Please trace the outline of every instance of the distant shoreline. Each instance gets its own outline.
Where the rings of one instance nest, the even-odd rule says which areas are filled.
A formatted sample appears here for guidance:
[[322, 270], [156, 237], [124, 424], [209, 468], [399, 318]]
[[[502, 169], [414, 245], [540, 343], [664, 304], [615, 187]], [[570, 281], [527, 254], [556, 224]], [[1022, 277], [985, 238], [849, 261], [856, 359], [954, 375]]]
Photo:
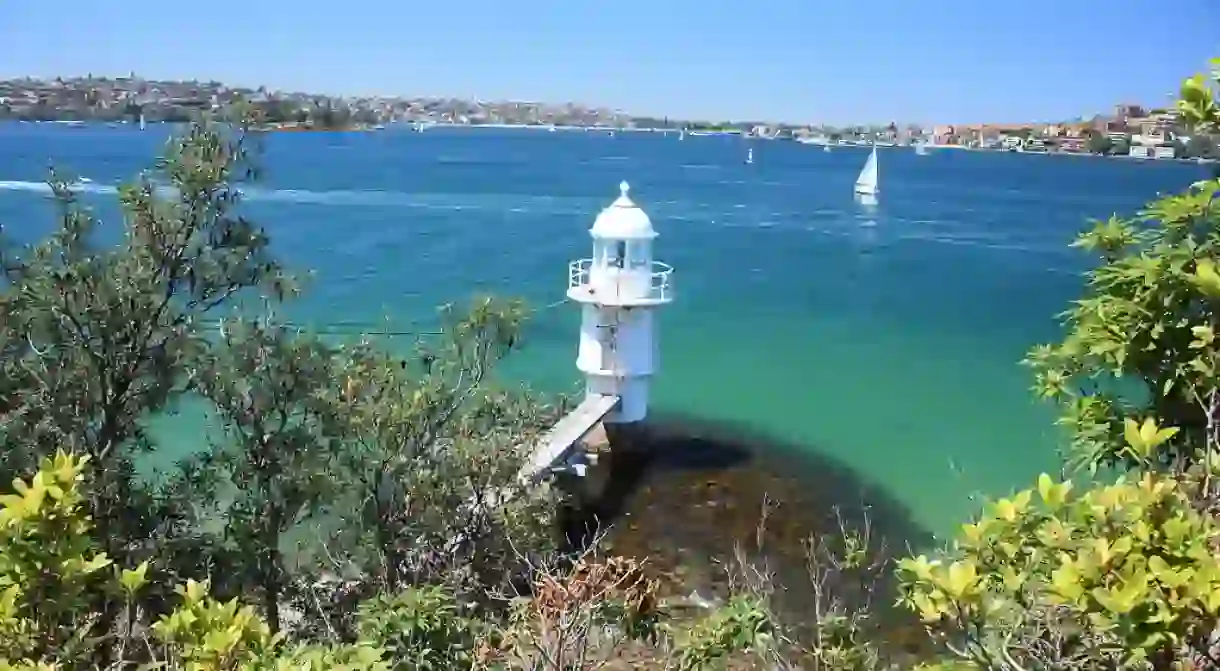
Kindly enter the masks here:
[[[792, 138], [764, 138], [751, 136], [739, 130], [696, 130], [667, 127], [621, 127], [524, 124], [469, 124], [428, 121], [398, 121], [378, 126], [358, 125], [340, 128], [324, 128], [290, 125], [274, 125], [253, 128], [259, 132], [289, 133], [364, 132], [381, 132], [392, 129], [396, 132], [412, 132], [419, 128], [526, 130], [541, 132], [631, 133], [685, 134], [692, 136], [736, 136], [752, 140], [786, 142], [843, 148], [869, 149], [871, 144], [842, 142], [829, 144], [801, 143]], [[1078, 156], [1128, 160], [1153, 163], [1160, 162], [1186, 163], [1205, 165], [1220, 163], [1214, 159], [1180, 158], [1149, 158], [1118, 154], [1100, 154], [1085, 152], [1041, 151], [1017, 151], [956, 145], [935, 145], [928, 148], [933, 151], [945, 150], [1059, 156]], [[125, 127], [136, 125], [129, 122], [113, 122], [70, 120], [7, 120], [11, 123], [30, 124], [51, 124], [70, 127]], [[878, 144], [878, 149], [912, 150], [914, 145]], [[181, 122], [147, 122], [150, 125], [165, 123], [176, 124]]]

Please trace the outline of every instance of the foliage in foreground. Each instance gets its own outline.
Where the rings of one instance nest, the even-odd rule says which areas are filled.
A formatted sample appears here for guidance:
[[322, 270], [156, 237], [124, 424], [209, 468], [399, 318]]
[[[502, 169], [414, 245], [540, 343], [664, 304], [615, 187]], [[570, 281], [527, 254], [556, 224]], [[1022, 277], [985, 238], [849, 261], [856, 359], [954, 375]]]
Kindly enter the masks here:
[[[445, 669], [478, 668], [583, 669], [627, 639], [661, 635], [656, 583], [645, 576], [638, 563], [625, 559], [582, 559], [567, 571], [539, 571], [532, 596], [522, 600], [517, 621], [499, 624], [472, 617], [445, 586], [424, 585], [370, 599], [358, 606], [354, 634], [345, 641], [291, 641], [284, 632], [275, 632], [253, 606], [213, 598], [206, 583], [189, 580], [175, 588], [175, 606], [148, 626], [142, 626], [137, 597], [148, 585], [148, 562], [125, 570], [94, 549], [82, 496], [87, 458], [58, 453], [46, 461], [29, 481], [15, 481], [16, 493], [0, 498], [0, 668], [87, 668], [90, 622], [96, 615], [88, 600], [77, 598], [85, 590], [110, 590], [129, 605], [113, 668], [139, 662], [200, 671], [227, 669]], [[696, 670], [757, 646], [766, 637], [767, 615], [755, 606], [738, 601], [698, 622], [674, 647], [670, 667]]]
[[[994, 502], [976, 522], [965, 525], [952, 548], [934, 559], [921, 556], [901, 561], [902, 601], [921, 616], [932, 636], [961, 667], [1010, 671], [1033, 669], [1208, 669], [1220, 667], [1220, 529], [1217, 525], [1220, 442], [1220, 277], [1216, 266], [1220, 250], [1220, 179], [1193, 184], [1186, 192], [1157, 199], [1134, 221], [1112, 217], [1081, 236], [1075, 245], [1100, 254], [1100, 265], [1088, 273], [1086, 294], [1064, 314], [1067, 335], [1061, 343], [1036, 348], [1028, 359], [1036, 374], [1036, 393], [1060, 403], [1072, 445], [1070, 465], [1096, 473], [1102, 466], [1126, 472], [1117, 482], [1073, 492], [1073, 484], [1042, 475], [1035, 488]], [[1185, 120], [1208, 132], [1220, 127], [1216, 93], [1202, 76], [1186, 81], [1179, 106]], [[1219, 62], [1211, 80], [1220, 82]]]
[[0, 498], [0, 641], [0, 658], [10, 665], [72, 667], [85, 658], [91, 633], [90, 620], [96, 617], [83, 593], [87, 590], [106, 590], [125, 601], [129, 608], [116, 662], [123, 662], [129, 645], [134, 656], [155, 650], [174, 666], [187, 669], [277, 668], [281, 663], [312, 656], [359, 661], [357, 668], [377, 669], [382, 653], [373, 646], [285, 646], [250, 606], [240, 606], [236, 600], [221, 603], [208, 595], [205, 585], [191, 580], [176, 589], [181, 603], [152, 625], [139, 648], [133, 625], [137, 623], [136, 597], [147, 584], [148, 562], [131, 569], [117, 567], [105, 554], [97, 551], [89, 535], [93, 528], [83, 504], [82, 486], [87, 457], [77, 458], [60, 452], [46, 461], [29, 481], [16, 480], [14, 493]]
[[931, 560], [922, 556], [901, 562], [906, 601], [917, 610], [938, 640], [960, 657], [976, 661], [985, 668], [1014, 669], [1127, 668], [1148, 664], [1155, 668], [1169, 668], [1169, 662], [1187, 660], [1209, 669], [1220, 662], [1210, 647], [1220, 607], [1220, 562], [1214, 552], [1219, 531], [1213, 521], [1197, 513], [1175, 480], [1146, 472], [1135, 482], [1122, 481], [1073, 495], [1070, 482], [1058, 483], [1043, 475], [1038, 487], [995, 502], [976, 523], [965, 525], [950, 556]]

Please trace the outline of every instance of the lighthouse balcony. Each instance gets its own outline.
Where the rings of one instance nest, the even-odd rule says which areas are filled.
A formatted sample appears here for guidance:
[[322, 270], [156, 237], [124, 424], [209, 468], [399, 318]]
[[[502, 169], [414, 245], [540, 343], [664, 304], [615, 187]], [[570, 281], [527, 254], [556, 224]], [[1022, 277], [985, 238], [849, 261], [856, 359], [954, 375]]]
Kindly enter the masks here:
[[673, 268], [669, 264], [653, 261], [641, 267], [626, 268], [595, 266], [593, 259], [580, 259], [569, 263], [569, 274], [568, 297], [576, 301], [611, 306], [645, 306], [665, 304], [673, 301]]

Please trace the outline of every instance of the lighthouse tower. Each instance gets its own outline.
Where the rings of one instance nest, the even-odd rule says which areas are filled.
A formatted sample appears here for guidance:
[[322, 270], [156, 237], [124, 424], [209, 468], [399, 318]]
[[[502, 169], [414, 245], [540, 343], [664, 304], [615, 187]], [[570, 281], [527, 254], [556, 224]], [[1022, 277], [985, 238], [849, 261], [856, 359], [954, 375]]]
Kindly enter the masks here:
[[570, 262], [568, 297], [582, 305], [582, 321], [576, 366], [586, 376], [586, 399], [617, 398], [619, 403], [603, 420], [614, 424], [641, 421], [647, 414], [651, 377], [657, 371], [658, 357], [654, 320], [656, 308], [672, 302], [672, 267], [653, 259], [652, 244], [657, 235], [648, 216], [628, 197], [629, 185], [622, 181], [619, 197], [599, 214], [590, 230], [592, 241], [592, 258]]

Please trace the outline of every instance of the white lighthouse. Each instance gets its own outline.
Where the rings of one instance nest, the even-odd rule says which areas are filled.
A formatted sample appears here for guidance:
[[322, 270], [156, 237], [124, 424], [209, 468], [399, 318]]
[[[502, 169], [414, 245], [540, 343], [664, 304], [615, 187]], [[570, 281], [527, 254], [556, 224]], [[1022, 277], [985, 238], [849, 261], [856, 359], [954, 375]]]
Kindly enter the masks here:
[[641, 421], [647, 414], [651, 378], [657, 370], [658, 354], [654, 321], [656, 308], [672, 302], [672, 267], [653, 259], [652, 244], [657, 235], [648, 216], [628, 197], [629, 185], [622, 181], [619, 197], [599, 214], [590, 230], [592, 241], [592, 258], [570, 262], [568, 297], [582, 305], [582, 321], [576, 366], [586, 376], [586, 399], [617, 398], [618, 404], [603, 420], [614, 424]]
[[576, 443], [600, 421], [620, 424], [640, 421], [647, 416], [650, 382], [657, 369], [657, 347], [654, 328], [655, 309], [672, 301], [672, 267], [652, 259], [652, 244], [657, 235], [648, 216], [628, 196], [629, 185], [623, 181], [619, 198], [600, 213], [591, 229], [593, 257], [570, 262], [567, 296], [582, 305], [582, 319], [576, 367], [586, 376], [586, 398], [549, 430], [517, 475], [520, 483], [536, 482], [547, 474], [569, 473], [583, 477], [593, 456], [574, 450]]

